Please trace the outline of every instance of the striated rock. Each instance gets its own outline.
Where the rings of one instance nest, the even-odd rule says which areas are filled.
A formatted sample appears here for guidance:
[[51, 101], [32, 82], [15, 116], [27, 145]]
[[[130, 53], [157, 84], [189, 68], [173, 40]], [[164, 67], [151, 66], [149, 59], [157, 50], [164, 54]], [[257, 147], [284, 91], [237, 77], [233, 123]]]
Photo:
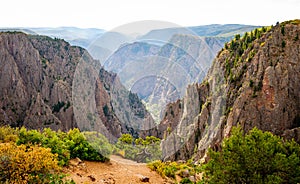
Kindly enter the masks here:
[[166, 106], [167, 103], [173, 102], [184, 95], [184, 90], [189, 83], [198, 82], [202, 81], [210, 66], [217, 52], [224, 44], [227, 39], [218, 37], [202, 38], [191, 34], [174, 34], [167, 43], [161, 46], [142, 42], [138, 42], [127, 44], [122, 46], [108, 58], [104, 64], [104, 68], [110, 71], [116, 72], [127, 89], [131, 89], [135, 93], [144, 101], [157, 123], [163, 118], [162, 108]]
[[[1, 71], [0, 77], [1, 81], [1, 88], [0, 93], [2, 97], [1, 102], [2, 110], [5, 111], [6, 121], [1, 119], [0, 121], [5, 124], [9, 124], [13, 126], [20, 126], [24, 125], [30, 128], [50, 127], [54, 129], [60, 129], [65, 130], [75, 126], [74, 121], [71, 121], [72, 115], [72, 111], [60, 112], [65, 119], [62, 123], [58, 116], [59, 110], [52, 108], [59, 102], [64, 102], [65, 104], [69, 101], [70, 95], [61, 93], [60, 86], [60, 82], [64, 79], [63, 75], [69, 75], [65, 67], [59, 62], [66, 63], [69, 54], [60, 49], [60, 47], [70, 48], [76, 56], [80, 57], [80, 49], [71, 47], [68, 43], [61, 41], [55, 41], [49, 38], [43, 37], [37, 38], [33, 36], [28, 36], [21, 33], [1, 33], [0, 38], [0, 43], [1, 55], [0, 59]], [[42, 47], [46, 47], [49, 42], [53, 42], [53, 46], [48, 45], [51, 51], [46, 57], [40, 49], [41, 42], [46, 42]], [[53, 71], [52, 68], [59, 68], [59, 70]], [[54, 55], [60, 55], [60, 57], [54, 58]], [[75, 59], [69, 62], [75, 64]], [[65, 56], [65, 60], [60, 59]], [[61, 81], [57, 80], [61, 77]], [[65, 105], [65, 111], [67, 109]]]
[[[127, 89], [131, 89], [135, 93], [141, 98], [154, 118], [155, 122], [159, 123], [164, 116], [163, 108], [169, 103], [183, 97], [186, 87], [191, 83], [198, 82], [202, 82], [218, 51], [223, 47], [225, 42], [230, 40], [236, 34], [247, 30], [251, 30], [255, 26], [235, 25], [210, 25], [208, 26], [202, 26], [185, 28], [181, 27], [153, 30], [137, 39], [136, 42], [120, 45], [118, 49], [104, 62], [104, 68], [110, 71], [116, 72]], [[156, 130], [150, 130], [146, 134], [151, 135]]]
[[[220, 51], [202, 84], [194, 84], [188, 87], [185, 97], [181, 100], [184, 106], [182, 113], [179, 113], [177, 118], [173, 118], [173, 127], [176, 127], [162, 142], [164, 158], [167, 160], [187, 159], [193, 157], [197, 159], [205, 157], [206, 150], [210, 147], [218, 151], [223, 138], [229, 136], [232, 126], [240, 124], [245, 131], [248, 131], [254, 127], [288, 138], [293, 138], [299, 142], [300, 112], [300, 72], [300, 42], [298, 36], [300, 29], [299, 19], [283, 23], [275, 26], [264, 32], [255, 31], [248, 35], [248, 39], [254, 39], [246, 42], [244, 38], [239, 38], [227, 44], [225, 48]], [[165, 118], [161, 123], [161, 125], [169, 122], [171, 118]]]
[[105, 90], [109, 95], [111, 99], [111, 104], [114, 112], [118, 119], [122, 122], [121, 126], [122, 133], [129, 133], [136, 137], [140, 136], [144, 137], [143, 130], [150, 129], [156, 125], [150, 113], [146, 109], [146, 108], [137, 95], [126, 89], [121, 83], [117, 75], [113, 73], [109, 73], [102, 68], [100, 70], [100, 77], [101, 81], [104, 85]]
[[[143, 122], [151, 123], [153, 121], [150, 115], [145, 109], [138, 98], [124, 88], [121, 84], [111, 80], [105, 80], [111, 76], [118, 77], [101, 69], [99, 62], [95, 60], [82, 48], [72, 46], [63, 40], [50, 38], [45, 36], [27, 35], [23, 33], [13, 32], [4, 32], [0, 34], [0, 82], [0, 125], [7, 124], [16, 127], [24, 126], [31, 129], [41, 129], [48, 127], [55, 130], [59, 129], [65, 131], [78, 126], [82, 130], [93, 130], [101, 132], [113, 141], [123, 133], [128, 132], [138, 134]], [[117, 94], [113, 94], [105, 88], [109, 85]], [[130, 117], [125, 118], [119, 114], [126, 114]], [[128, 124], [136, 121], [135, 125]], [[118, 97], [117, 103], [114, 101]]]

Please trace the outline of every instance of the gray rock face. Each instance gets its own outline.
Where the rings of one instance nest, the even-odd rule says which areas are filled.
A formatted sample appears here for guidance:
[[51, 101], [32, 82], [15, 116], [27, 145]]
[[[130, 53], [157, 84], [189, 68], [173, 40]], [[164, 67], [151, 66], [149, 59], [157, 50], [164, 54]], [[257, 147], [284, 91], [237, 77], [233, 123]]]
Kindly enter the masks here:
[[122, 46], [108, 58], [104, 64], [104, 68], [117, 73], [125, 87], [138, 94], [140, 98], [144, 101], [148, 109], [152, 114], [157, 123], [163, 118], [163, 114], [162, 110], [168, 103], [173, 102], [184, 96], [184, 91], [188, 84], [195, 82], [201, 82], [205, 76], [218, 50], [220, 50], [228, 38], [215, 38], [217, 37], [201, 38], [194, 35], [174, 34], [168, 42], [161, 46], [147, 43], [139, 42], [128, 44]]
[[[251, 44], [244, 48], [242, 52], [238, 52], [239, 47], [234, 48], [230, 48], [233, 44], [242, 45], [243, 39], [238, 40], [233, 43], [229, 43], [225, 48], [220, 51], [211, 68], [207, 76], [202, 84], [194, 84], [188, 87], [186, 94], [182, 101], [184, 109], [173, 118], [173, 124], [177, 125], [169, 135], [162, 143], [165, 159], [175, 160], [182, 159], [187, 159], [192, 157], [199, 158], [204, 158], [206, 151], [209, 147], [218, 150], [224, 137], [229, 136], [232, 126], [240, 124], [246, 132], [254, 127], [280, 135], [290, 139], [293, 138], [299, 142], [300, 112], [300, 57], [299, 53], [300, 49], [300, 42], [298, 36], [300, 29], [299, 21], [286, 22], [276, 26], [265, 32], [259, 34]], [[166, 117], [161, 123], [161, 125], [166, 123], [172, 119]]]
[[100, 71], [100, 77], [101, 81], [104, 85], [105, 91], [109, 94], [111, 99], [111, 103], [114, 113], [120, 121], [122, 126], [122, 133], [129, 133], [136, 137], [142, 134], [143, 130], [147, 130], [150, 129], [156, 125], [150, 113], [146, 109], [144, 105], [136, 94], [129, 91], [122, 85], [117, 75], [106, 71], [102, 68]]
[[[57, 118], [60, 114], [60, 109], [54, 109], [53, 107], [60, 102], [67, 104], [68, 100], [70, 103], [70, 97], [67, 93], [70, 86], [66, 85], [68, 81], [64, 77], [69, 74], [64, 72], [68, 58], [66, 52], [56, 52], [60, 49], [55, 50], [54, 45], [48, 48], [47, 45], [51, 40], [47, 41], [46, 37], [41, 37], [39, 41], [34, 37], [30, 38], [24, 34], [20, 33], [1, 33], [0, 37], [1, 58], [0, 56], [1, 74], [0, 78], [1, 80], [1, 97], [2, 113], [6, 118], [0, 121], [13, 126], [20, 126], [25, 125], [30, 128], [51, 127], [55, 129], [60, 128], [64, 130], [71, 128], [72, 126], [71, 116], [72, 112], [65, 106], [64, 116], [66, 121], [62, 122]], [[70, 47], [66, 42], [54, 42], [58, 48], [63, 47]], [[43, 51], [36, 48], [40, 46], [46, 47], [50, 51], [45, 50]], [[80, 50], [74, 48], [73, 51], [78, 53], [79, 58]], [[40, 42], [45, 39], [43, 46]], [[61, 58], [66, 56], [66, 60]]]
[[[0, 124], [8, 124], [12, 126], [24, 126], [34, 129], [41, 129], [47, 127], [57, 130], [67, 130], [71, 128], [78, 127], [83, 130], [94, 130], [102, 132], [108, 137], [113, 139], [120, 136], [122, 132], [128, 132], [133, 128], [132, 132], [139, 132], [135, 128], [143, 126], [142, 122], [146, 121], [148, 124], [154, 121], [136, 96], [125, 89], [121, 84], [109, 79], [116, 78], [116, 76], [107, 72], [100, 68], [99, 62], [95, 61], [85, 50], [79, 47], [70, 46], [70, 44], [60, 39], [53, 39], [48, 37], [27, 35], [22, 33], [11, 32], [9, 33], [0, 33], [0, 109]], [[132, 121], [137, 122], [136, 126], [131, 126], [127, 124]], [[119, 114], [128, 114], [129, 118], [125, 118]], [[112, 94], [106, 87], [114, 89]]]

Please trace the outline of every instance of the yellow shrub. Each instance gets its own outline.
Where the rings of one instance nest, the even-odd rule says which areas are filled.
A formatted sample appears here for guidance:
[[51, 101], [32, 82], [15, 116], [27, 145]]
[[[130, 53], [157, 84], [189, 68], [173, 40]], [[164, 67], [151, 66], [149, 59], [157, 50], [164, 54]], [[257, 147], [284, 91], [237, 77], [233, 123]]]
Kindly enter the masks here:
[[0, 143], [7, 142], [16, 142], [16, 141], [18, 137], [18, 130], [20, 129], [16, 129], [9, 127], [11, 126], [2, 126], [4, 127], [0, 127]]
[[52, 175], [57, 173], [61, 169], [58, 165], [57, 159], [57, 155], [52, 154], [50, 149], [37, 146], [27, 146], [23, 145], [17, 146], [11, 143], [2, 143], [0, 146], [0, 182], [19, 183], [48, 183], [51, 179]]

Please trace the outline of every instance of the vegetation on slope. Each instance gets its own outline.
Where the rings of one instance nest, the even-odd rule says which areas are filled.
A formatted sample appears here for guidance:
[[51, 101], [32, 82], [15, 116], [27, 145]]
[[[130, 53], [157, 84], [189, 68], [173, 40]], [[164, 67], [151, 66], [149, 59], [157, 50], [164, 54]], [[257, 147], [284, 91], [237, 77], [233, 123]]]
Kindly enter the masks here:
[[44, 129], [43, 131], [33, 130], [28, 130], [24, 127], [20, 128], [12, 128], [8, 126], [0, 127], [0, 182], [17, 183], [62, 183], [64, 177], [61, 173], [61, 167], [67, 165], [69, 160], [77, 157], [83, 160], [104, 161], [108, 160], [109, 156], [112, 152], [112, 146], [104, 136], [95, 132], [80, 132], [79, 129], [73, 129], [68, 132], [54, 131], [48, 128]]
[[[257, 51], [257, 48], [254, 48], [254, 46], [253, 42], [258, 39], [262, 37], [262, 35], [271, 30], [272, 26], [269, 27], [266, 27], [258, 28], [253, 31], [249, 32], [250, 33], [246, 32], [242, 37], [239, 34], [234, 36], [236, 37], [231, 41], [230, 42], [225, 44], [225, 50], [228, 50], [230, 55], [227, 59], [226, 57], [225, 70], [225, 78], [231, 82], [237, 82], [242, 76], [246, 70], [247, 66], [247, 62], [251, 62], [252, 58], [253, 58]], [[263, 45], [264, 43], [262, 42], [259, 44]]]
[[[226, 108], [223, 113], [224, 115], [228, 115], [232, 106], [234, 102], [234, 99], [239, 92], [239, 90], [243, 85], [245, 77], [246, 72], [249, 70], [249, 66], [252, 66], [251, 62], [259, 51], [261, 49], [265, 46], [268, 41], [272, 39], [272, 33], [276, 31], [277, 27], [280, 31], [280, 33], [283, 37], [281, 42], [280, 40], [280, 45], [267, 45], [267, 49], [269, 49], [269, 51], [271, 47], [281, 47], [282, 51], [285, 48], [288, 40], [298, 41], [299, 39], [298, 33], [294, 38], [285, 37], [287, 34], [285, 30], [288, 24], [296, 25], [300, 25], [300, 20], [293, 20], [280, 23], [277, 22], [276, 26], [272, 26], [257, 28], [250, 32], [246, 32], [243, 36], [239, 35], [235, 35], [234, 39], [229, 42], [225, 44], [224, 48], [219, 52], [218, 57], [222, 54], [226, 55], [226, 59], [224, 63], [224, 76], [229, 87], [227, 96], [228, 98]], [[263, 85], [262, 81], [264, 76], [257, 77], [259, 76], [250, 76], [249, 83], [249, 87], [251, 87], [253, 91], [252, 96], [254, 98], [258, 97], [259, 93], [262, 89]], [[279, 62], [279, 58], [272, 58], [268, 55], [270, 61], [268, 61], [271, 66], [275, 66]], [[280, 53], [277, 54], [280, 55]]]
[[148, 136], [144, 139], [140, 138], [135, 139], [129, 134], [123, 134], [118, 140], [117, 144], [116, 145], [115, 153], [119, 154], [125, 158], [137, 161], [138, 162], [150, 162], [156, 160], [160, 160], [162, 156], [162, 153], [160, 147], [160, 139], [153, 136]]
[[175, 176], [178, 175], [183, 178], [187, 177], [187, 172], [188, 174], [189, 175], [195, 175], [195, 174], [200, 172], [201, 170], [202, 169], [198, 166], [192, 163], [192, 160], [187, 161], [186, 163], [170, 162], [163, 162], [159, 160], [158, 160], [148, 164], [148, 167], [152, 170], [158, 172], [161, 176], [175, 179]]
[[[59, 131], [56, 132], [48, 128], [47, 128], [42, 131], [32, 130], [28, 130], [22, 127], [19, 131], [17, 143], [19, 145], [23, 144], [27, 145], [36, 144], [46, 148], [50, 148], [52, 153], [58, 155], [59, 163], [61, 165], [66, 165], [71, 158], [75, 158], [77, 157], [83, 160], [100, 161], [107, 161], [108, 157], [112, 150], [108, 141], [105, 137], [94, 132], [84, 133], [80, 132], [77, 128], [73, 129], [66, 133]], [[88, 137], [95, 136], [94, 139], [89, 139], [84, 135], [88, 135]], [[102, 142], [102, 144], [93, 144], [98, 141]], [[109, 153], [105, 156], [99, 153]]]
[[300, 183], [300, 146], [294, 141], [286, 141], [279, 137], [269, 132], [263, 132], [256, 127], [246, 134], [239, 126], [232, 129], [232, 135], [228, 138], [224, 139], [222, 146], [222, 150], [218, 152], [211, 149], [208, 154], [210, 158], [209, 162], [204, 167], [205, 178], [208, 183]]
[[159, 159], [161, 158], [160, 145], [160, 139], [152, 136], [144, 139], [140, 138], [135, 139], [129, 134], [123, 134], [119, 139], [116, 145], [111, 145], [104, 136], [96, 132], [81, 132], [77, 128], [69, 130], [68, 132], [56, 131], [46, 128], [42, 131], [36, 130], [28, 130], [24, 127], [20, 128], [12, 128], [8, 126], [4, 126], [0, 128], [0, 183], [4, 182], [13, 183], [61, 183], [65, 182], [61, 173], [61, 167], [68, 165], [69, 160], [73, 158], [79, 158], [83, 160], [98, 161], [102, 162], [107, 161], [112, 153], [117, 153], [129, 159], [141, 162], [147, 162]]
[[[298, 137], [299, 124], [297, 115], [299, 107], [297, 103], [298, 93], [280, 91], [278, 88], [287, 88], [287, 91], [293, 91], [298, 88], [299, 83], [284, 77], [296, 76], [298, 65], [298, 58], [299, 34], [298, 36], [300, 20], [293, 20], [272, 26], [259, 28], [242, 36], [238, 35], [222, 49], [214, 63], [225, 77], [224, 83], [213, 90], [225, 100], [220, 109], [214, 107], [202, 109], [198, 116], [185, 116], [191, 119], [196, 119], [194, 125], [200, 128], [195, 131], [195, 139], [191, 139], [180, 152], [183, 156], [178, 159], [197, 158], [202, 158], [208, 147], [212, 148], [208, 153], [208, 163], [203, 165], [201, 173], [206, 177], [199, 183], [299, 183], [300, 147], [294, 140], [288, 141], [275, 135], [281, 135], [289, 138]], [[211, 73], [200, 87], [200, 95], [206, 96], [203, 104], [212, 104], [211, 96], [206, 94], [204, 86], [210, 87], [218, 79]], [[163, 175], [167, 171], [172, 170], [176, 176], [176, 170], [173, 165], [157, 162], [149, 166]], [[212, 119], [211, 113], [220, 113], [220, 127], [212, 126], [211, 132], [207, 127], [212, 121], [205, 119]], [[206, 139], [199, 140], [207, 135], [211, 137], [212, 141], [207, 147], [198, 148]], [[265, 97], [280, 98], [276, 103], [276, 108], [266, 106], [273, 101]], [[287, 112], [289, 118], [281, 119], [282, 114], [278, 111]], [[267, 69], [276, 70], [275, 75], [270, 75]], [[274, 95], [268, 92], [270, 86], [274, 88]], [[243, 131], [239, 128], [232, 128], [237, 124], [241, 124]], [[292, 101], [296, 101], [295, 107], [289, 108]], [[192, 109], [196, 107], [189, 104], [184, 107]], [[264, 132], [252, 127], [257, 127], [265, 131], [267, 130], [272, 132]], [[223, 139], [230, 131], [231, 137]], [[284, 67], [294, 68], [289, 71]], [[208, 129], [212, 134], [205, 134]], [[276, 82], [269, 83], [268, 79]], [[287, 136], [283, 132], [292, 134]], [[194, 96], [190, 95], [185, 100]], [[273, 115], [268, 118], [268, 113]]]
[[[300, 145], [293, 140], [289, 141], [283, 139], [269, 132], [264, 132], [256, 128], [253, 129], [246, 134], [239, 126], [233, 128], [231, 136], [223, 140], [221, 151], [215, 151], [212, 149], [209, 150], [208, 155], [209, 159], [208, 163], [201, 165], [196, 165], [190, 160], [185, 163], [179, 162], [167, 162], [155, 161], [148, 164], [149, 168], [159, 173], [161, 176], [174, 179], [178, 176], [181, 178], [180, 183], [264, 183], [300, 183]], [[191, 175], [196, 181], [190, 181]], [[201, 173], [204, 177], [200, 177]]]
[[64, 177], [58, 173], [61, 169], [58, 164], [57, 158], [57, 154], [52, 154], [50, 149], [41, 147], [34, 145], [29, 146], [23, 145], [18, 146], [12, 143], [5, 143], [0, 145], [0, 182], [3, 183], [54, 183], [54, 181], [59, 181]]

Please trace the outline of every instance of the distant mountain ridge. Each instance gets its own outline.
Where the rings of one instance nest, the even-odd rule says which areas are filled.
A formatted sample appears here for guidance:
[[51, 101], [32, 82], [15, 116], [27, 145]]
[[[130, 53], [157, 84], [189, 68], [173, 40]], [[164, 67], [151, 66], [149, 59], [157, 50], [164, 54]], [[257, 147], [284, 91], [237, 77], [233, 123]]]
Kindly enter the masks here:
[[145, 102], [147, 109], [151, 111], [157, 122], [162, 118], [164, 106], [168, 103], [183, 97], [185, 89], [189, 83], [201, 82], [211, 65], [212, 61], [216, 54], [223, 46], [228, 41], [236, 34], [241, 34], [256, 28], [257, 26], [234, 24], [222, 25], [214, 24], [210, 25], [187, 27], [177, 27], [151, 30], [146, 34], [135, 37], [112, 31], [108, 32], [98, 29], [82, 29], [70, 27], [54, 28], [27, 28], [39, 34], [44, 34], [56, 38], [61, 38], [65, 39], [73, 45], [78, 45], [87, 49], [92, 57], [99, 60], [106, 70], [117, 73], [125, 87], [134, 91]]
[[120, 77], [122, 83], [127, 87], [139, 95], [143, 100], [157, 122], [159, 122], [163, 115], [163, 109], [167, 103], [176, 101], [178, 99], [183, 97], [185, 89], [187, 85], [196, 82], [201, 82], [211, 65], [212, 61], [218, 52], [224, 45], [228, 41], [237, 33], [243, 34], [243, 31], [249, 31], [256, 28], [255, 26], [237, 25], [217, 25], [201, 26], [188, 28], [170, 28], [153, 30], [145, 35], [138, 37], [135, 42], [121, 45], [118, 49], [107, 58], [103, 64], [104, 68], [110, 71], [117, 73]]
[[232, 38], [235, 34], [239, 34], [250, 31], [261, 26], [246, 25], [238, 24], [213, 24], [209, 25], [197, 26], [187, 27], [169, 28], [152, 30], [144, 35], [138, 37], [138, 40], [147, 40], [154, 39], [167, 42], [171, 39], [171, 37], [177, 34], [193, 35], [203, 37], [224, 37], [224, 38], [228, 37]]
[[0, 32], [13, 31], [18, 31], [33, 35], [43, 35], [48, 36], [52, 38], [56, 38], [63, 39], [70, 43], [72, 45], [79, 46], [85, 48], [86, 48], [95, 40], [102, 35], [105, 31], [106, 30], [94, 28], [87, 28], [67, 27], [59, 27], [55, 28], [47, 27], [39, 27], [33, 28], [27, 27], [29, 28], [0, 28]]
[[[131, 35], [126, 35], [123, 33], [117, 33], [113, 30], [113, 31], [96, 28], [88, 28], [66, 27], [59, 27], [55, 28], [49, 27], [34, 27], [32, 28], [28, 27], [4, 28], [0, 28], [0, 32], [11, 31], [20, 31], [29, 34], [35, 34], [44, 35], [48, 36], [52, 38], [57, 38], [64, 39], [72, 45], [79, 46], [88, 49], [90, 45], [101, 47], [105, 49], [111, 50], [111, 52], [115, 51], [119, 46], [125, 43], [140, 42], [138, 41], [148, 40], [147, 43], [151, 40], [156, 39], [159, 43], [163, 40], [165, 44], [170, 38], [176, 34], [189, 34], [206, 37], [232, 37], [233, 35], [249, 31], [257, 27], [261, 27], [262, 26], [257, 26], [237, 24], [212, 24], [208, 25], [185, 27], [178, 27], [159, 29], [150, 30], [148, 33], [134, 37]], [[106, 40], [100, 39], [102, 41], [98, 44], [93, 42], [99, 40], [104, 33], [114, 34], [110, 37], [105, 36]], [[119, 42], [115, 43], [113, 48], [110, 42], [109, 44], [107, 39], [120, 40]], [[87, 50], [93, 55], [95, 51]], [[95, 57], [96, 60], [100, 58]]]

